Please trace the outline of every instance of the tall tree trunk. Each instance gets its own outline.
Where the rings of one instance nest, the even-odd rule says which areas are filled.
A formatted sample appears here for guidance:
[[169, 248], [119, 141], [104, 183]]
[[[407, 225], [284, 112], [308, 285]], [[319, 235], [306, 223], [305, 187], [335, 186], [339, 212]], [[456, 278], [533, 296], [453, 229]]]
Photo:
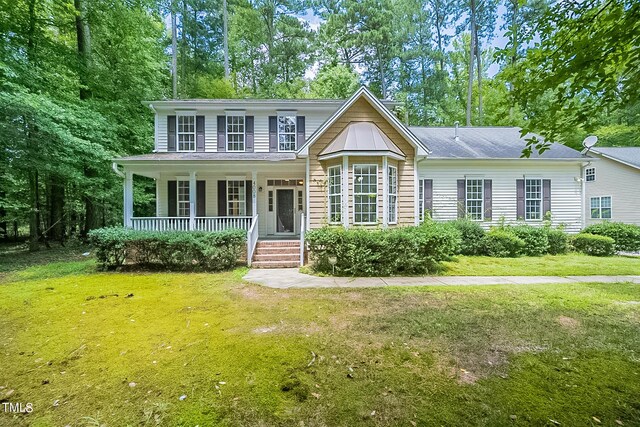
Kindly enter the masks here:
[[228, 38], [228, 17], [227, 4], [227, 0], [223, 0], [223, 40], [224, 60], [225, 78], [229, 80], [230, 74], [229, 61]]
[[475, 0], [471, 0], [470, 17], [470, 28], [471, 32], [469, 53], [470, 55], [468, 72], [469, 70], [468, 83], [467, 94], [466, 117], [466, 125], [471, 126], [472, 98], [473, 81], [474, 59], [474, 53], [475, 51], [474, 46], [475, 36], [474, 38], [475, 26]]
[[[76, 11], [76, 26], [77, 44], [80, 67], [79, 77], [81, 86], [80, 93], [80, 99], [85, 100], [91, 98], [92, 94], [91, 89], [91, 82], [89, 76], [91, 71], [92, 61], [92, 57], [91, 36], [89, 23], [87, 17], [87, 5], [86, 0], [74, 0], [74, 4]], [[85, 221], [83, 231], [84, 237], [90, 230], [98, 227], [98, 211], [96, 201], [91, 193], [91, 189], [85, 188], [84, 200], [85, 208]], [[97, 176], [96, 171], [90, 166], [85, 164], [84, 169], [84, 175], [89, 183]]]
[[477, 64], [478, 95], [478, 117], [479, 125], [483, 126], [483, 105], [482, 82], [482, 70], [481, 51], [481, 47], [478, 35], [478, 31], [476, 26], [475, 31], [475, 44]]
[[182, 0], [182, 10], [180, 23], [181, 27], [180, 52], [180, 72], [181, 90], [179, 96], [188, 97], [188, 93], [189, 91], [185, 84], [186, 80], [186, 75], [187, 69], [186, 65], [187, 57], [188, 44], [187, 33], [187, 29], [185, 23], [187, 15], [188, 8], [186, 0]]
[[62, 242], [64, 240], [65, 228], [64, 214], [65, 194], [65, 187], [59, 178], [50, 175], [48, 184], [49, 196], [49, 220], [50, 226], [49, 235], [50, 239]]
[[[6, 219], [7, 212], [4, 205], [0, 205], [0, 236], [3, 241], [8, 241], [8, 223]], [[5, 191], [0, 191], [0, 199], [5, 199], [6, 195]]]
[[[38, 241], [39, 219], [38, 181], [36, 169], [30, 169], [28, 173], [30, 210], [29, 219], [29, 250], [33, 252], [39, 250], [39, 245]], [[36, 4], [36, 0], [29, 0], [29, 20], [27, 48], [27, 56], [29, 63], [33, 63], [35, 56], [35, 45], [36, 15], [35, 8]], [[25, 122], [27, 145], [30, 153], [37, 153], [37, 141], [34, 140], [30, 126], [25, 116]]]
[[178, 82], [177, 67], [177, 24], [176, 13], [177, 7], [174, 0], [172, 0], [171, 7], [171, 14], [172, 36], [172, 89], [173, 99], [177, 99], [177, 86]]

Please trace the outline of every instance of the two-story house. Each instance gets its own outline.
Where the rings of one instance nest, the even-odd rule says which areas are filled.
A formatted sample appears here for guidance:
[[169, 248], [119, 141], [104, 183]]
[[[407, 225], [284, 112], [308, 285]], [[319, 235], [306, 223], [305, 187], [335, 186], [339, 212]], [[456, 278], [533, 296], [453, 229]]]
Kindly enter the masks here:
[[[250, 263], [257, 239], [298, 239], [304, 230], [332, 224], [348, 227], [389, 227], [418, 224], [427, 214], [437, 221], [465, 217], [489, 227], [501, 221], [540, 224], [550, 211], [555, 224], [563, 224], [568, 232], [578, 232], [583, 223], [581, 168], [587, 163], [578, 151], [555, 143], [548, 152], [525, 159], [519, 157], [525, 142], [517, 128], [442, 128], [408, 127], [393, 112], [395, 103], [378, 99], [363, 87], [347, 100], [172, 100], [147, 103], [155, 114], [155, 148], [154, 153], [114, 159], [114, 170], [124, 176], [124, 225], [137, 229], [168, 230], [218, 230], [234, 226], [248, 230]], [[133, 175], [155, 178], [156, 185], [156, 217], [138, 218], [133, 213]]]

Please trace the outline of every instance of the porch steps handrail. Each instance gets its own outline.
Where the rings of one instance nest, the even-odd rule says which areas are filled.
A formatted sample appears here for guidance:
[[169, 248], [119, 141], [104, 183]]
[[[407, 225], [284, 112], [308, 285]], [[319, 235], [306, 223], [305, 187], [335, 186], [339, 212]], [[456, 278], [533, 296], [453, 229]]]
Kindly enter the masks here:
[[258, 219], [259, 215], [257, 213], [252, 219], [251, 225], [247, 232], [247, 264], [250, 268], [252, 261], [253, 255], [256, 247], [259, 235], [258, 224]]
[[300, 233], [300, 267], [304, 266], [305, 241], [305, 216], [304, 211], [302, 214], [301, 212]]

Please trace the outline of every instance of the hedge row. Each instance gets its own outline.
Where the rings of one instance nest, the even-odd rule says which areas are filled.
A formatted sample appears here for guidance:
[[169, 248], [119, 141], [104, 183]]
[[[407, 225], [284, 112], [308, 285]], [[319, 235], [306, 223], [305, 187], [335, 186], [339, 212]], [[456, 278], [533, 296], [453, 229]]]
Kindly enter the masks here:
[[613, 239], [615, 243], [615, 250], [620, 251], [640, 251], [640, 226], [636, 225], [617, 222], [601, 222], [603, 223], [596, 224], [586, 227], [583, 231], [583, 233], [588, 233], [593, 235], [597, 235], [609, 237]]
[[146, 268], [158, 268], [179, 271], [191, 270], [212, 271], [219, 271], [233, 268], [242, 252], [246, 241], [246, 232], [241, 230], [229, 230], [218, 232], [166, 232], [136, 231], [120, 227], [112, 227], [93, 230], [89, 233], [90, 242], [95, 246], [97, 260], [103, 269], [113, 269], [126, 264], [138, 265]]
[[[313, 266], [316, 271], [326, 273], [334, 273], [338, 275], [357, 276], [366, 276], [415, 275], [432, 273], [439, 269], [439, 263], [458, 252], [461, 236], [457, 229], [450, 224], [429, 221], [419, 226], [371, 230], [359, 228], [327, 227], [308, 231], [305, 236]], [[330, 262], [331, 258], [335, 258], [335, 267]]]

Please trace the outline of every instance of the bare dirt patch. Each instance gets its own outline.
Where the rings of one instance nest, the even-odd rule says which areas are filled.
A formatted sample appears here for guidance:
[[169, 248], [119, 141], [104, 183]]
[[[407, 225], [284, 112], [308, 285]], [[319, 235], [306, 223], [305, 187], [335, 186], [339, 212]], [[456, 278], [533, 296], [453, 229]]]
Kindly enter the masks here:
[[570, 317], [564, 316], [560, 316], [556, 318], [557, 323], [566, 328], [572, 330], [574, 330], [580, 327], [580, 321], [576, 319]]

